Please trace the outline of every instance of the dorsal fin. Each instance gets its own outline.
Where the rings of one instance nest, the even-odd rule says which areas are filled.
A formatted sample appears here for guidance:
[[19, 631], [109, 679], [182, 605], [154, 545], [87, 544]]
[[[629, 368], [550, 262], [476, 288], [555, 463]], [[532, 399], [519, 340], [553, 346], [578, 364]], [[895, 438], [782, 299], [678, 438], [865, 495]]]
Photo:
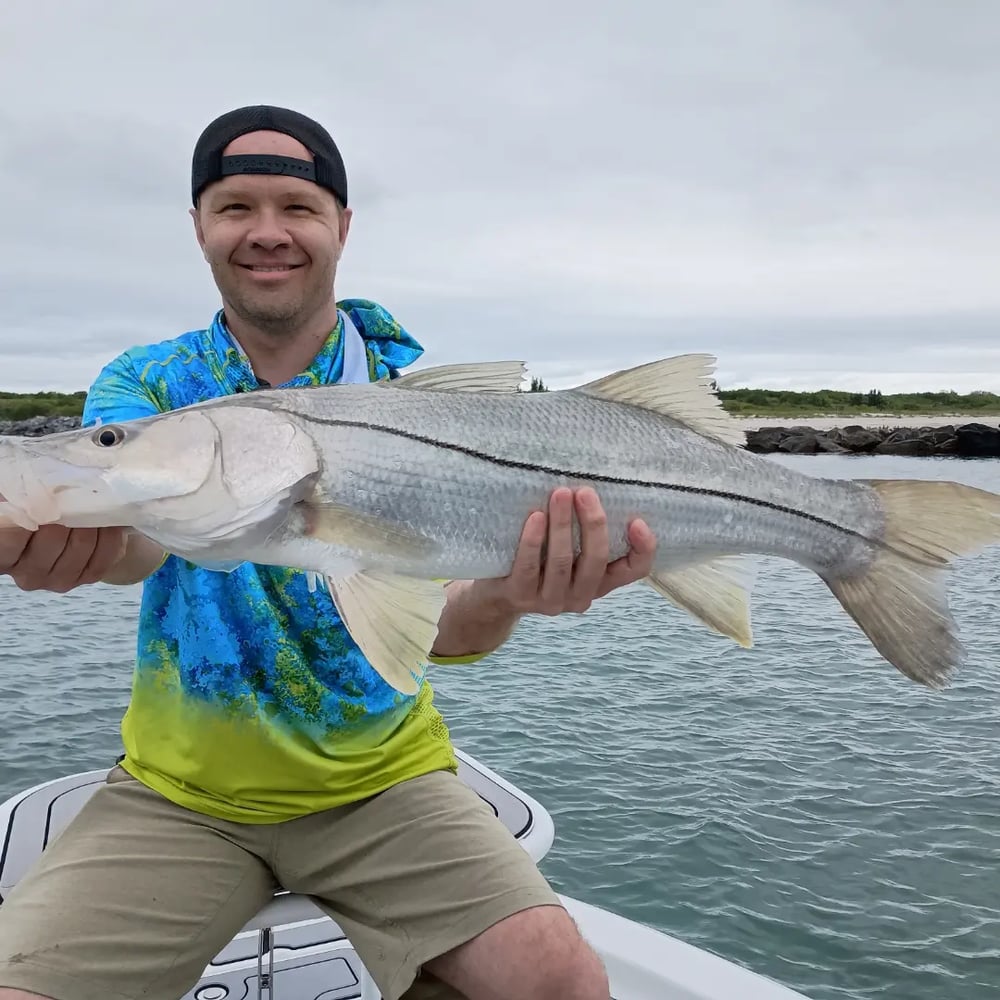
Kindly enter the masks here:
[[710, 438], [739, 447], [745, 447], [746, 437], [740, 423], [726, 412], [711, 385], [716, 359], [709, 354], [688, 354], [664, 359], [614, 373], [579, 387], [575, 391], [647, 409], [669, 417]]
[[516, 392], [522, 383], [527, 368], [522, 361], [494, 361], [488, 362], [446, 365], [437, 366], [408, 373], [394, 380], [382, 383], [394, 387], [438, 391], [461, 392]]

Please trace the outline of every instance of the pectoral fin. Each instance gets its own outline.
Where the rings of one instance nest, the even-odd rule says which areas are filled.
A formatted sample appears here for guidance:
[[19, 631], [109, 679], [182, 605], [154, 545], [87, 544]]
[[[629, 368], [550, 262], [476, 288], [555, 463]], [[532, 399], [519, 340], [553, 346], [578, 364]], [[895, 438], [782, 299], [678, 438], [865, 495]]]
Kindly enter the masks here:
[[428, 558], [438, 551], [438, 542], [404, 525], [336, 503], [318, 491], [312, 497], [299, 503], [298, 508], [305, 518], [304, 531], [307, 535], [353, 552], [410, 558]]
[[677, 570], [650, 575], [645, 581], [664, 597], [714, 630], [738, 643], [742, 647], [751, 648], [753, 641], [750, 613], [750, 598], [756, 573], [754, 563], [740, 557], [722, 557], [707, 562], [690, 565]]
[[225, 560], [203, 560], [185, 556], [186, 560], [199, 567], [206, 570], [228, 574], [245, 564], [246, 560], [239, 559]]
[[346, 628], [376, 672], [391, 686], [406, 696], [416, 693], [438, 630], [438, 623], [447, 598], [442, 583], [397, 575], [377, 570], [365, 570], [340, 579], [327, 577], [326, 581], [338, 612]]

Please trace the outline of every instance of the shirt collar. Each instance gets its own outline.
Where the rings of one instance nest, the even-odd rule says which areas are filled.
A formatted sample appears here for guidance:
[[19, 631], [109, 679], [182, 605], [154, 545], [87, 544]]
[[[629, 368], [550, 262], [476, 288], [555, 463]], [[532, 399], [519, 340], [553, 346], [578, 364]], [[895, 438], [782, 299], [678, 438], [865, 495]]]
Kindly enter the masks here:
[[[221, 379], [230, 391], [250, 391], [262, 387], [247, 354], [229, 328], [225, 320], [224, 311], [220, 309], [215, 315], [209, 330], [209, 337], [216, 355], [221, 361]], [[342, 367], [342, 360], [344, 337], [344, 315], [338, 308], [337, 323], [308, 367], [290, 380], [275, 388], [303, 386], [322, 384], [336, 380]]]

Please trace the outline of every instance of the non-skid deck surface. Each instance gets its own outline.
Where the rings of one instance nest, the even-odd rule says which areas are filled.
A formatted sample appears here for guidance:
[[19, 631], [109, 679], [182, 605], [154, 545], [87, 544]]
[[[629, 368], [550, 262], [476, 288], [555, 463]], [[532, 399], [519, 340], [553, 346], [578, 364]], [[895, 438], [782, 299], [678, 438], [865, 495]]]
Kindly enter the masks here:
[[[273, 981], [270, 988], [272, 1000], [355, 1000], [361, 996], [361, 978], [363, 971], [360, 960], [336, 925], [327, 919], [277, 930], [274, 934]], [[256, 1000], [260, 983], [258, 968], [258, 938], [255, 933], [234, 939], [214, 960], [197, 986], [182, 1000]], [[263, 971], [266, 975], [269, 967], [265, 956]], [[269, 997], [265, 982], [262, 995]], [[319, 948], [327, 949], [317, 954]]]

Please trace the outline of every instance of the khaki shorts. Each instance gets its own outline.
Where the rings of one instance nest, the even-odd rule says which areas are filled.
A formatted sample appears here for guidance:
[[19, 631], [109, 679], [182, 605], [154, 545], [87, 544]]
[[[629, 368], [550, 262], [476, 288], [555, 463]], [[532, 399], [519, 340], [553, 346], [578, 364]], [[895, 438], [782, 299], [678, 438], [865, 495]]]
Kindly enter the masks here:
[[110, 1000], [140, 996], [149, 1000], [176, 1000], [193, 987], [213, 958], [280, 887], [316, 897], [316, 902], [341, 926], [387, 999], [459, 995], [419, 974], [422, 964], [463, 943], [510, 914], [538, 905], [559, 905], [559, 900], [527, 854], [474, 791], [451, 772], [435, 772], [406, 782], [368, 800], [276, 825], [246, 825], [207, 817], [175, 805], [116, 767], [63, 833], [43, 853], [41, 859], [0, 906], [0, 984], [62, 1000]]

